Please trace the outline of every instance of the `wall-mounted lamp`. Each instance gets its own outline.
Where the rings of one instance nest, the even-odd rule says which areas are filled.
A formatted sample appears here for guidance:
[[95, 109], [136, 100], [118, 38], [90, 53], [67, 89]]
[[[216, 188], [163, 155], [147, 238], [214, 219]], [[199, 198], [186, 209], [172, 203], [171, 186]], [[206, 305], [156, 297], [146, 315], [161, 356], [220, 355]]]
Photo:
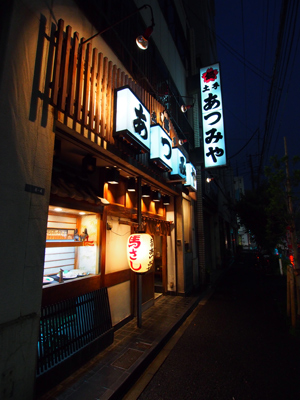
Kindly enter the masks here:
[[164, 196], [163, 197], [163, 205], [169, 205], [170, 203], [170, 196], [166, 195]]
[[189, 109], [194, 107], [194, 104], [190, 105], [182, 105], [181, 108], [181, 112], [184, 113], [188, 111], [186, 110], [190, 110]]
[[136, 190], [136, 182], [134, 177], [132, 177], [128, 179], [128, 182], [127, 191], [131, 192], [135, 192]]
[[89, 173], [90, 174], [94, 172], [95, 172], [96, 168], [96, 158], [91, 156], [92, 155], [88, 154], [82, 160], [82, 168], [83, 172]]
[[148, 185], [143, 185], [142, 188], [142, 197], [150, 197], [151, 193], [151, 187]]
[[207, 183], [209, 183], [213, 180], [215, 179], [212, 177], [207, 177], [206, 180]]
[[150, 8], [151, 14], [151, 20], [152, 18], [151, 24], [146, 30], [143, 35], [141, 35], [136, 38], [136, 42], [139, 48], [146, 50], [148, 47], [148, 40], [152, 33], [155, 25], [154, 20], [152, 7], [148, 4], [145, 4], [137, 9], [137, 10], [129, 14], [105, 29], [95, 34], [89, 38], [80, 43], [82, 44], [81, 45], [91, 40], [95, 37], [104, 33], [110, 29], [115, 27], [117, 25], [126, 20], [140, 11], [145, 8]]
[[156, 202], [160, 202], [161, 200], [161, 192], [157, 191], [153, 192], [153, 201]]
[[114, 168], [110, 169], [107, 169], [106, 174], [106, 182], [110, 184], [119, 184], [120, 173], [118, 169]]

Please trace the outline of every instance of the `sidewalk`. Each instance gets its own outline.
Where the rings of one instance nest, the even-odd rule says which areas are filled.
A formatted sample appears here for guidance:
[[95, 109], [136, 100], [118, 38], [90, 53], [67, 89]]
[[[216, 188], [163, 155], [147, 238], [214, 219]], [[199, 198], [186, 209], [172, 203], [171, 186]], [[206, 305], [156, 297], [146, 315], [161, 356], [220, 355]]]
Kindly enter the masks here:
[[252, 262], [250, 255], [245, 255], [243, 261], [231, 269], [219, 282], [209, 299], [203, 307], [197, 307], [191, 315], [190, 322], [187, 327], [149, 383], [136, 398], [140, 400], [264, 400], [300, 400], [299, 376], [300, 366], [300, 337], [290, 329], [290, 323], [286, 316], [286, 277], [257, 270]]
[[140, 375], [190, 314], [205, 294], [190, 297], [172, 296], [161, 296], [156, 300], [154, 305], [142, 314], [142, 327], [138, 329], [136, 318], [115, 332], [114, 343], [90, 361], [73, 375], [47, 393], [40, 397], [39, 400], [61, 400], [68, 399], [72, 400], [121, 399], [124, 394]]

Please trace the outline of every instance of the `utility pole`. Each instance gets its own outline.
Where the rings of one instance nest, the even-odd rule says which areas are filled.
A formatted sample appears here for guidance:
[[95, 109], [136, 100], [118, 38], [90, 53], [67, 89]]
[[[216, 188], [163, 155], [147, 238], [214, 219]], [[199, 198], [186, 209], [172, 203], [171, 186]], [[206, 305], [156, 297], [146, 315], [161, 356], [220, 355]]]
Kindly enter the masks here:
[[[286, 161], [286, 187], [288, 202], [288, 211], [290, 223], [290, 231], [292, 246], [294, 266], [294, 270], [291, 267], [290, 274], [287, 274], [287, 279], [289, 279], [290, 283], [291, 308], [291, 312], [292, 326], [295, 327], [296, 325], [296, 314], [295, 295], [294, 290], [295, 292], [295, 274], [298, 270], [298, 255], [297, 240], [295, 222], [293, 210], [290, 179], [288, 159], [288, 154], [286, 141], [286, 137], [284, 137], [284, 142]], [[298, 314], [299, 312], [299, 295], [298, 280], [296, 277], [296, 287], [298, 303]]]

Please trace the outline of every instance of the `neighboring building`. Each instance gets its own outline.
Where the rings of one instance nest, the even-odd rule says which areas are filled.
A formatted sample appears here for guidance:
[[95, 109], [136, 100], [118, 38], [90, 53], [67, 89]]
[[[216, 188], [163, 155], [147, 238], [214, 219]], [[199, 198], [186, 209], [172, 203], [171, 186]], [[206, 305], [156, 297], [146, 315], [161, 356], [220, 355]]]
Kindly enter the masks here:
[[[158, 295], [187, 295], [205, 283], [205, 270], [210, 262], [216, 270], [226, 249], [234, 250], [229, 218], [223, 204], [213, 209], [209, 222], [203, 216], [212, 204], [202, 205], [201, 136], [198, 101], [199, 89], [187, 89], [197, 74], [196, 54], [193, 31], [188, 23], [183, 2], [148, 1], [151, 6], [139, 10], [145, 3], [138, 1], [57, 0], [48, 4], [38, 1], [17, 0], [6, 3], [1, 18], [1, 35], [2, 61], [0, 69], [0, 92], [2, 129], [1, 162], [1, 218], [4, 235], [1, 247], [2, 263], [0, 284], [2, 297], [0, 309], [1, 398], [32, 399], [36, 387], [41, 391], [54, 384], [113, 341], [113, 332], [137, 314], [137, 275], [129, 268], [127, 258], [127, 239], [131, 233], [143, 231], [151, 235], [154, 245], [154, 267], [142, 277], [142, 309], [150, 308]], [[153, 22], [151, 10], [155, 21], [154, 31], [145, 52], [136, 47], [134, 38]], [[212, 20], [211, 9], [203, 3], [203, 15]], [[184, 115], [179, 109], [183, 104], [195, 106]], [[219, 236], [217, 240], [206, 239], [206, 233]], [[107, 28], [106, 32], [84, 42], [96, 33]], [[219, 170], [220, 182], [224, 182], [223, 172]], [[210, 255], [205, 261], [205, 245]], [[218, 202], [223, 197], [217, 189]]]
[[[238, 231], [238, 245], [242, 246], [244, 250], [245, 249], [252, 249], [256, 247], [256, 243], [252, 240], [251, 233], [247, 230], [245, 226], [240, 223], [240, 219], [237, 215]], [[245, 193], [244, 184], [244, 180], [242, 176], [239, 176], [234, 178], [234, 180], [235, 200], [237, 201], [241, 200], [241, 198]]]

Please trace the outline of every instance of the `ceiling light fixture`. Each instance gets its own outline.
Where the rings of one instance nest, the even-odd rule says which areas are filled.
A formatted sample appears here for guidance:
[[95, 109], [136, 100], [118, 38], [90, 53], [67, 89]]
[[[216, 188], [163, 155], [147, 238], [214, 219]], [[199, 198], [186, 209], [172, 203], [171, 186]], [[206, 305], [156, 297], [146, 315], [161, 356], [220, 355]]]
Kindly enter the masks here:
[[156, 202], [160, 202], [161, 200], [161, 192], [159, 191], [155, 191], [153, 194], [153, 201]]
[[128, 182], [127, 191], [131, 192], [135, 192], [136, 190], [136, 182], [134, 177], [132, 177], [128, 179]]
[[151, 187], [148, 185], [143, 185], [142, 188], [142, 197], [150, 197], [151, 193]]
[[151, 20], [152, 18], [151, 24], [146, 30], [143, 35], [138, 36], [136, 39], [136, 43], [138, 47], [144, 50], [148, 49], [148, 40], [152, 33], [155, 25], [154, 20], [152, 7], [148, 4], [145, 4], [134, 11], [105, 29], [95, 34], [89, 38], [81, 42], [81, 46], [82, 45], [91, 40], [95, 37], [104, 33], [110, 29], [115, 27], [117, 25], [126, 20], [140, 11], [145, 8], [149, 8], [151, 12]]
[[107, 169], [106, 174], [106, 182], [110, 184], [119, 184], [120, 173], [118, 169], [117, 168], [113, 168], [111, 169]]
[[163, 205], [169, 205], [170, 203], [170, 196], [166, 195], [164, 196], [163, 197]]

